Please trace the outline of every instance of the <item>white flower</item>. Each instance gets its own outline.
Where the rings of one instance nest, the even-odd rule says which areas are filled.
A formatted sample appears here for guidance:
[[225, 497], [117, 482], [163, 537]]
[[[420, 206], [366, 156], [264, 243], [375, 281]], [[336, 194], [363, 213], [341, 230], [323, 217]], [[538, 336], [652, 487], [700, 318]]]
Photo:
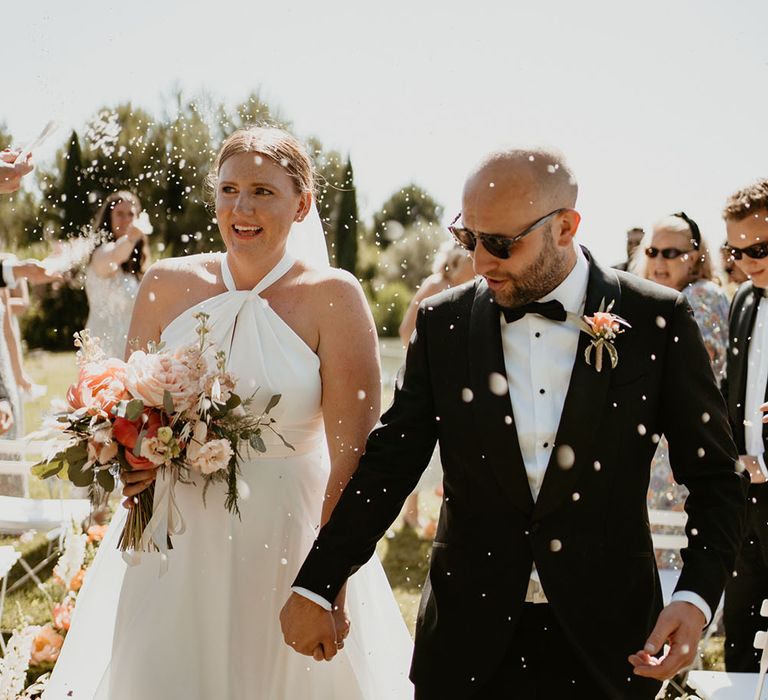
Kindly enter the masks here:
[[0, 658], [0, 700], [15, 700], [24, 689], [26, 681], [26, 675], [30, 661], [34, 639], [39, 628], [31, 626], [27, 626], [14, 632], [7, 645], [4, 657]]
[[81, 532], [79, 527], [72, 521], [64, 534], [64, 548], [54, 569], [54, 575], [59, 577], [68, 588], [76, 574], [82, 569], [86, 551], [87, 535]]
[[140, 456], [148, 460], [153, 464], [159, 466], [171, 460], [173, 456], [171, 446], [158, 437], [146, 437], [141, 440]]
[[199, 450], [195, 458], [190, 460], [190, 466], [204, 474], [211, 474], [215, 472], [226, 468], [233, 455], [233, 452], [229, 441], [225, 439], [217, 439], [205, 443]]

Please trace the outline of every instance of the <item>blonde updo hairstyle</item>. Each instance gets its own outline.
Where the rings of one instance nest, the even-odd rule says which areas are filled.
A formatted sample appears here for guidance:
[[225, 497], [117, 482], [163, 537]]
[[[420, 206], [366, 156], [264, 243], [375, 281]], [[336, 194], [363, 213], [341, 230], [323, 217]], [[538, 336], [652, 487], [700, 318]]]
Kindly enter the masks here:
[[243, 153], [256, 153], [267, 157], [284, 168], [293, 181], [297, 194], [314, 193], [315, 179], [314, 166], [304, 146], [296, 137], [284, 130], [274, 127], [251, 126], [247, 128], [239, 129], [229, 136], [222, 145], [206, 180], [206, 186], [209, 203], [214, 204], [219, 172], [224, 162], [232, 156]]

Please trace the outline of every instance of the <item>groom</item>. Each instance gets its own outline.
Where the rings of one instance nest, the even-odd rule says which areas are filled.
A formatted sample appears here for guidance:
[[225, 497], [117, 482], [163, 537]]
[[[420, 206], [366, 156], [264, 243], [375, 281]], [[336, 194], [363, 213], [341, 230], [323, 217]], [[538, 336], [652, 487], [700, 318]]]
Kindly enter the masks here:
[[[627, 274], [603, 268], [573, 241], [579, 224], [576, 178], [560, 155], [544, 150], [511, 150], [490, 154], [474, 169], [464, 186], [462, 218], [451, 231], [473, 254], [479, 281], [443, 293], [423, 303], [393, 403], [369, 438], [360, 465], [302, 567], [281, 617], [286, 642], [302, 653], [330, 660], [338, 644], [329, 605], [350, 576], [367, 560], [418, 480], [439, 440], [445, 495], [418, 619], [411, 675], [418, 698], [654, 698], [661, 681], [693, 661], [702, 628], [708, 623], [732, 570], [743, 527], [746, 484], [734, 468], [737, 457], [723, 404], [692, 312], [681, 295]], [[668, 438], [675, 480], [688, 487], [688, 548], [682, 552], [684, 566], [671, 604], [663, 606], [646, 509], [650, 462], [661, 434]], [[604, 305], [632, 325], [601, 344], [577, 324], [579, 317], [592, 316]], [[660, 659], [665, 641], [672, 646]]]

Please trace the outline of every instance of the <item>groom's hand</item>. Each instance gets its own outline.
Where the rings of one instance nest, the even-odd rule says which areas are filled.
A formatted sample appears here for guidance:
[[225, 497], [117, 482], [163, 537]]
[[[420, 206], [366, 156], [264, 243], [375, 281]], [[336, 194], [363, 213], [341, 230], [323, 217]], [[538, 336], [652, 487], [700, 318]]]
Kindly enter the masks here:
[[[669, 679], [682, 669], [691, 665], [695, 659], [702, 630], [706, 623], [704, 615], [695, 605], [681, 601], [675, 601], [666, 606], [659, 615], [657, 622], [646, 643], [644, 649], [628, 657], [636, 675], [662, 680]], [[653, 656], [663, 648], [666, 642], [671, 645], [666, 654], [660, 658]]]
[[280, 620], [285, 642], [296, 651], [305, 655], [312, 656], [319, 661], [324, 659], [329, 661], [337, 654], [336, 632], [333, 614], [310, 600], [296, 593], [292, 593], [280, 613]]

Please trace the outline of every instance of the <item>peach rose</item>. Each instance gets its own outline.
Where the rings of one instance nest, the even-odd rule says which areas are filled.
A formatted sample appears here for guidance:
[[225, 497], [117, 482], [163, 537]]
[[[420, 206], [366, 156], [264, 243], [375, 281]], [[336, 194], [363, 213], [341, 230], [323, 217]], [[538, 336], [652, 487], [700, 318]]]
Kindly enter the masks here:
[[136, 350], [127, 361], [126, 386], [134, 397], [143, 401], [146, 407], [163, 408], [165, 391], [169, 392], [173, 400], [175, 412], [186, 411], [194, 406], [200, 392], [200, 375], [193, 369], [173, 355], [165, 352], [150, 354]]
[[62, 604], [54, 605], [52, 615], [54, 628], [64, 631], [68, 631], [71, 623], [71, 613], [74, 606], [70, 599], [66, 599]]
[[208, 442], [202, 445], [199, 450], [194, 459], [190, 459], [189, 463], [191, 467], [205, 474], [211, 474], [227, 467], [233, 454], [230, 443], [224, 439], [216, 439]]
[[81, 568], [70, 581], [69, 590], [73, 592], [79, 591], [83, 584], [84, 578], [86, 571], [84, 568]]
[[118, 444], [113, 440], [103, 443], [93, 439], [88, 442], [87, 448], [88, 452], [88, 460], [97, 462], [101, 465], [107, 464], [111, 462], [116, 458], [118, 451]]
[[31, 665], [38, 665], [46, 663], [52, 663], [56, 661], [58, 657], [64, 641], [63, 636], [56, 632], [49, 623], [40, 628], [33, 642], [32, 651], [30, 661]]
[[615, 331], [619, 329], [619, 325], [612, 313], [604, 312], [596, 312], [590, 319], [594, 331], [599, 332], [603, 330], [608, 330]]
[[122, 400], [130, 398], [125, 384], [126, 368], [126, 363], [116, 358], [108, 358], [102, 361], [86, 363], [80, 367], [78, 379], [76, 383], [70, 386], [67, 392], [67, 401], [73, 410], [84, 408], [93, 415], [103, 412], [110, 416], [113, 407]]
[[91, 542], [101, 542], [106, 534], [108, 527], [107, 525], [92, 525], [87, 529], [88, 541]]

